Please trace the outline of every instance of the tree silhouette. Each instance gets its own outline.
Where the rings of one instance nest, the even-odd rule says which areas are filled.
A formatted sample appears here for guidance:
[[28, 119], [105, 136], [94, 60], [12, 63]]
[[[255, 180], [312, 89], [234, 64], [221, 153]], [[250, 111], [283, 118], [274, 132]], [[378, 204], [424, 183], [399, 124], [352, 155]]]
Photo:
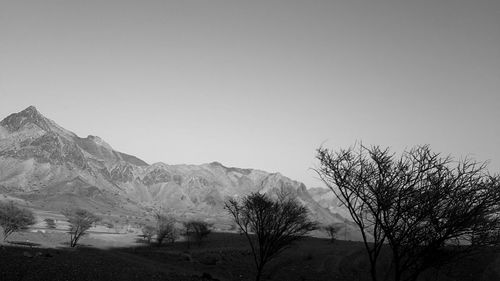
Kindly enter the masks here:
[[[334, 152], [324, 148], [319, 148], [317, 157], [320, 161], [320, 166], [317, 171], [321, 178], [349, 211], [354, 221], [360, 230], [369, 259], [372, 280], [378, 280], [377, 265], [381, 250], [387, 241], [392, 255], [392, 273], [395, 280], [417, 280], [420, 273], [428, 267], [447, 262], [452, 257], [486, 245], [498, 243], [499, 219], [498, 215], [500, 195], [499, 178], [488, 174], [485, 165], [469, 159], [455, 161], [450, 157], [444, 157], [432, 152], [428, 146], [419, 146], [403, 153], [399, 158], [387, 149], [374, 146], [369, 148], [360, 145]], [[443, 254], [452, 249], [456, 250], [451, 255]], [[457, 245], [457, 247], [445, 247], [450, 245]]]
[[338, 234], [341, 228], [342, 227], [338, 224], [328, 224], [330, 225], [323, 226], [322, 229], [327, 233], [330, 238], [330, 242], [333, 243], [334, 243], [337, 238], [337, 234]]
[[188, 246], [189, 248], [189, 243], [191, 238], [193, 238], [195, 242], [200, 246], [202, 241], [211, 231], [208, 223], [201, 221], [193, 220], [185, 223], [184, 224], [186, 234], [188, 242]]
[[257, 268], [256, 281], [260, 280], [265, 265], [293, 243], [301, 238], [310, 231], [316, 228], [316, 224], [309, 219], [307, 208], [301, 205], [289, 196], [282, 194], [281, 193], [275, 201], [266, 195], [258, 193], [253, 193], [243, 198], [240, 203], [234, 199], [226, 200], [225, 207], [233, 217], [235, 222], [246, 237], [250, 245], [256, 267]]

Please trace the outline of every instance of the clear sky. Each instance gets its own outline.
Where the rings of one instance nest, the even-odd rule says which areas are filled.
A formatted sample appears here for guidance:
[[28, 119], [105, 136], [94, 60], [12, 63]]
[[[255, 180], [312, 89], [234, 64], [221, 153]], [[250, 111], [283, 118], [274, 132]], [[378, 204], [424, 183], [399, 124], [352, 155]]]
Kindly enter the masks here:
[[288, 0], [244, 1], [198, 0], [166, 1], [46, 0], [42, 1], [0, 0], [0, 118], [33, 104], [46, 116], [81, 136], [98, 135], [120, 151], [135, 155], [151, 163], [156, 162], [197, 164], [218, 161], [227, 166], [255, 168], [281, 173], [312, 186], [321, 185], [311, 169], [315, 164], [315, 149], [323, 144], [334, 149], [350, 145], [357, 141], [391, 147], [397, 151], [419, 144], [430, 144], [434, 150], [459, 157], [469, 155], [481, 160], [490, 160], [491, 171], [500, 171], [500, 0], [394, 0], [296, 1]]

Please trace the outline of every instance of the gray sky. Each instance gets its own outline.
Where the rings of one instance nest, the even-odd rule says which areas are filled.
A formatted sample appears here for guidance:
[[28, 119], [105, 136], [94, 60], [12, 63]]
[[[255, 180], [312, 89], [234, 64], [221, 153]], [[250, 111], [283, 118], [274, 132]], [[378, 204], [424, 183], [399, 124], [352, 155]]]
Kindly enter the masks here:
[[33, 104], [46, 116], [81, 136], [98, 135], [118, 150], [135, 155], [150, 163], [161, 161], [171, 164], [185, 163], [196, 164], [218, 161], [228, 166], [249, 167], [280, 173], [313, 186], [321, 185], [309, 168], [315, 165], [315, 149], [322, 144], [332, 148], [346, 147], [361, 139], [365, 143], [389, 146], [398, 151], [417, 144], [430, 144], [434, 150], [459, 157], [469, 155], [481, 160], [491, 160], [491, 171], [500, 171], [500, 0], [338, 1], [222, 1], [218, 0], [180, 1], [94, 1], [48, 0], [40, 1], [0, 0], [0, 118]]

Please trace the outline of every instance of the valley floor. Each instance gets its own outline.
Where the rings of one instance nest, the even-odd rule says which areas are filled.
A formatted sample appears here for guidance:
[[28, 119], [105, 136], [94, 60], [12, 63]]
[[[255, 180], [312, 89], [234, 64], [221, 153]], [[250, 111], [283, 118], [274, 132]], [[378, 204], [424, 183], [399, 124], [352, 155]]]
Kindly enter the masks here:
[[[82, 246], [72, 250], [65, 245], [67, 238], [64, 233], [18, 233], [10, 237], [10, 241], [29, 245], [25, 246], [8, 243], [3, 245], [0, 250], [0, 280], [93, 280], [161, 280], [184, 281], [215, 280], [240, 281], [253, 280], [254, 268], [252, 257], [244, 236], [230, 233], [213, 233], [200, 245], [188, 245], [185, 241], [159, 247], [146, 245], [137, 235], [129, 234], [121, 236], [95, 233], [81, 240]], [[337, 281], [369, 280], [363, 244], [359, 242], [337, 241], [332, 244], [327, 239], [307, 238], [285, 252], [267, 267], [264, 280], [288, 281], [339, 280]], [[434, 280], [487, 281], [500, 280], [500, 256], [494, 251], [463, 260], [459, 263], [440, 270], [429, 272], [422, 280]]]

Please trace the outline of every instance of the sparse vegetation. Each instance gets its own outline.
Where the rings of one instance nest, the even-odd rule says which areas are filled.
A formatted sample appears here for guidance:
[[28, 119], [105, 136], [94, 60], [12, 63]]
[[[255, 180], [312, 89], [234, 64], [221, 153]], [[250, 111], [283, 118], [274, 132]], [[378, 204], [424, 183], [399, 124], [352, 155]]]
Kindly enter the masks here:
[[32, 211], [25, 209], [17, 207], [13, 202], [0, 202], [0, 225], [3, 229], [3, 239], [4, 241], [13, 233], [27, 228], [36, 223], [35, 218]]
[[338, 233], [340, 230], [341, 229], [339, 225], [337, 224], [328, 224], [330, 225], [323, 226], [322, 229], [327, 233], [330, 238], [330, 242], [333, 243], [334, 243], [337, 238]]
[[185, 223], [184, 224], [186, 236], [188, 243], [188, 248], [189, 246], [190, 240], [192, 239], [199, 245], [201, 245], [203, 239], [211, 232], [209, 224], [203, 221], [192, 220]]
[[89, 228], [93, 226], [97, 222], [101, 219], [85, 209], [75, 208], [72, 209], [67, 209], [62, 212], [66, 217], [70, 225], [68, 231], [70, 235], [70, 247], [75, 247], [82, 236], [85, 235]]
[[294, 242], [300, 239], [306, 234], [317, 227], [316, 224], [309, 219], [307, 208], [301, 205], [291, 197], [280, 193], [275, 201], [265, 194], [253, 193], [243, 198], [241, 202], [234, 199], [230, 199], [225, 203], [225, 207], [233, 217], [235, 222], [244, 234], [249, 242], [257, 270], [256, 277], [256, 281], [260, 280], [265, 266], [268, 262], [277, 256]]
[[491, 176], [486, 169], [486, 165], [467, 159], [456, 161], [449, 157], [443, 157], [431, 151], [428, 146], [420, 146], [405, 152], [399, 157], [387, 150], [377, 146], [367, 147], [361, 145], [333, 152], [324, 148], [319, 148], [317, 157], [321, 164], [317, 172], [323, 180], [347, 209], [361, 232], [370, 263], [372, 280], [377, 281], [381, 275], [376, 271], [381, 251], [387, 244], [392, 255], [391, 272], [395, 281], [415, 281], [424, 270], [430, 267], [436, 267], [449, 261], [453, 258], [485, 246], [498, 243], [499, 224], [500, 180], [498, 176]]
[[55, 219], [48, 218], [44, 219], [44, 220], [47, 226], [47, 228], [51, 229], [55, 229], [56, 228], [56, 224], [54, 220]]
[[156, 227], [155, 232], [157, 245], [160, 247], [164, 240], [173, 243], [178, 238], [179, 232], [175, 225], [175, 219], [171, 216], [162, 213], [158, 211], [155, 215], [156, 223]]

